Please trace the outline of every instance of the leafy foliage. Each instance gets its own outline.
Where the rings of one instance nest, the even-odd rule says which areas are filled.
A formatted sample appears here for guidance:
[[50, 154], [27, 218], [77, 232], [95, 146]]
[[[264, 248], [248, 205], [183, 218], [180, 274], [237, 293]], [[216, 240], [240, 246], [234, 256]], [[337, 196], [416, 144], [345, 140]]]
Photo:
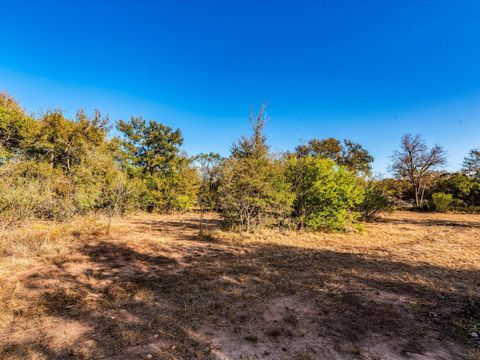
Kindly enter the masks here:
[[198, 203], [202, 210], [215, 210], [219, 209], [219, 197], [218, 192], [220, 177], [221, 165], [223, 161], [222, 157], [217, 153], [201, 153], [194, 157], [194, 164], [199, 173], [200, 179], [200, 183], [198, 191]]
[[389, 195], [382, 183], [378, 181], [374, 180], [367, 180], [364, 185], [365, 193], [363, 201], [358, 205], [357, 209], [360, 213], [362, 218], [366, 220], [370, 220], [376, 217], [380, 212], [388, 210], [391, 206], [389, 199]]
[[475, 178], [480, 181], [480, 148], [478, 148], [470, 151], [469, 155], [464, 159], [463, 168], [464, 172], [470, 176]]
[[435, 210], [440, 212], [444, 212], [450, 210], [452, 205], [454, 201], [453, 196], [452, 194], [438, 193], [434, 193], [432, 196], [432, 202]]
[[462, 207], [472, 207], [472, 208], [480, 206], [480, 180], [469, 176], [463, 173], [456, 173], [452, 174], [444, 174], [434, 187], [434, 192], [441, 193], [451, 194], [455, 200], [455, 204], [458, 208]]
[[294, 215], [298, 220], [300, 226], [312, 229], [346, 230], [359, 215], [354, 209], [364, 200], [364, 191], [357, 177], [343, 166], [338, 166], [332, 159], [324, 159], [308, 156], [301, 158], [290, 158], [287, 170], [287, 176], [295, 192], [294, 209]]
[[29, 137], [29, 133], [33, 127], [33, 119], [27, 116], [18, 103], [10, 96], [3, 91], [0, 95], [0, 164], [9, 158], [20, 152], [25, 139]]
[[92, 152], [105, 151], [108, 118], [102, 118], [98, 110], [93, 117], [89, 118], [81, 111], [78, 112], [75, 120], [66, 119], [61, 111], [48, 111], [41, 119], [37, 121], [36, 128], [31, 138], [25, 148], [27, 154], [32, 157], [40, 161], [48, 161], [52, 167], [58, 167], [63, 169], [68, 172], [72, 172], [74, 167], [82, 165], [89, 157]]
[[[68, 119], [59, 111], [49, 111], [37, 119], [26, 116], [16, 102], [5, 94], [0, 102], [0, 114], [2, 114], [2, 124], [8, 124], [9, 132], [1, 132], [2, 145], [7, 148], [10, 155], [0, 162], [0, 217], [5, 221], [13, 222], [33, 218], [64, 220], [74, 215], [107, 208], [112, 201], [112, 187], [121, 174], [115, 163], [107, 137], [107, 126], [108, 119], [104, 118], [97, 112], [90, 118], [80, 110], [75, 119]], [[116, 200], [120, 208], [125, 209], [127, 202], [135, 202], [132, 198]]]
[[387, 200], [390, 206], [394, 207], [402, 207], [402, 204], [408, 204], [410, 199], [413, 197], [413, 190], [411, 185], [408, 181], [399, 179], [389, 178], [377, 180], [374, 181], [375, 185]]
[[371, 163], [373, 162], [373, 158], [366, 149], [365, 149], [359, 144], [347, 139], [343, 140], [343, 144], [338, 140], [334, 138], [329, 138], [321, 140], [313, 138], [305, 145], [301, 145], [296, 148], [296, 155], [300, 157], [310, 156], [322, 158], [330, 159], [339, 165], [345, 166], [350, 170], [358, 174], [370, 174], [371, 170]]
[[117, 160], [125, 171], [133, 178], [142, 180], [143, 186], [140, 203], [142, 208], [149, 211], [158, 210], [162, 211], [183, 210], [191, 208], [195, 202], [198, 179], [197, 174], [191, 166], [191, 160], [180, 152], [180, 147], [184, 141], [179, 129], [174, 130], [168, 126], [154, 121], [147, 122], [143, 119], [134, 117], [128, 122], [120, 120], [116, 128], [123, 134], [123, 139], [115, 139], [118, 149], [116, 154]]
[[289, 185], [286, 180], [282, 163], [278, 160], [272, 159], [262, 131], [266, 120], [264, 116], [265, 107], [263, 105], [259, 114], [252, 123], [252, 135], [248, 138], [244, 137], [240, 142], [232, 147], [231, 157], [224, 162], [221, 167], [219, 192], [220, 210], [225, 222], [229, 226], [238, 228], [242, 230], [251, 231], [259, 227], [279, 223], [290, 214], [293, 197]]
[[369, 177], [373, 158], [360, 144], [348, 140], [326, 139], [312, 139], [305, 145], [298, 146], [295, 153], [275, 157], [271, 153], [263, 131], [267, 120], [266, 105], [262, 105], [257, 115], [250, 114], [252, 133], [232, 145], [230, 158], [224, 159], [217, 153], [203, 153], [191, 158], [182, 151], [183, 139], [181, 131], [155, 121], [147, 121], [140, 117], [116, 123], [119, 136], [109, 139], [109, 119], [96, 111], [91, 117], [80, 110], [74, 118], [66, 117], [60, 110], [51, 110], [38, 116], [29, 116], [14, 99], [5, 93], [0, 93], [0, 221], [8, 224], [31, 218], [63, 220], [77, 214], [102, 211], [111, 217], [134, 208], [150, 211], [184, 211], [198, 207], [203, 211], [219, 211], [226, 225], [241, 230], [251, 231], [266, 226], [296, 226], [310, 229], [345, 230], [352, 226], [358, 218], [369, 219], [392, 206], [400, 206], [413, 198], [418, 207], [429, 201], [438, 211], [456, 210], [473, 211], [480, 210], [479, 150], [474, 148], [466, 158], [462, 172], [451, 174], [439, 172], [445, 163], [445, 150], [437, 145], [429, 149], [420, 136], [405, 135], [402, 139], [401, 148], [394, 153], [392, 168], [397, 179], [374, 180]]
[[237, 227], [243, 230], [250, 231], [260, 227], [279, 223], [290, 214], [293, 197], [290, 187], [285, 178], [282, 165], [279, 161], [273, 161], [267, 158], [263, 159], [247, 158], [229, 158], [222, 166], [220, 189], [219, 187], [221, 211], [227, 225]]

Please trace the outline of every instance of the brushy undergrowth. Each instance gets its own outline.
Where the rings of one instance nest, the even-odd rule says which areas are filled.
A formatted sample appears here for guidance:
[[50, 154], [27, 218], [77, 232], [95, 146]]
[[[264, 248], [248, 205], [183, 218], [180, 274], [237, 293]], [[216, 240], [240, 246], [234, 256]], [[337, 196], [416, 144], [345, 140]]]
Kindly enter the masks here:
[[72, 243], [75, 239], [84, 236], [93, 236], [101, 234], [105, 228], [105, 222], [93, 214], [85, 216], [75, 217], [67, 222], [37, 221], [27, 222], [17, 226], [6, 226], [0, 227], [0, 258], [7, 257], [25, 258], [38, 255]]

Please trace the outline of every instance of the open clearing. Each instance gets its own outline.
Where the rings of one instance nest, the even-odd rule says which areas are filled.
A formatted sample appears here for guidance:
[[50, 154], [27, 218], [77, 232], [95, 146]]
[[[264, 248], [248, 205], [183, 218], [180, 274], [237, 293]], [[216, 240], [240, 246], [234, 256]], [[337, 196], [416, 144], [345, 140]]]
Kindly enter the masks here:
[[79, 237], [63, 250], [53, 250], [34, 260], [21, 271], [2, 273], [0, 316], [0, 359], [67, 359], [71, 358], [154, 359], [479, 359], [480, 307], [480, 216], [397, 212], [384, 215], [381, 221], [365, 225], [363, 233], [342, 234], [304, 233], [269, 231], [256, 235], [226, 233], [218, 229], [218, 222], [213, 214], [206, 219], [207, 232], [199, 236], [199, 214], [162, 216], [144, 215], [114, 221], [112, 234]]

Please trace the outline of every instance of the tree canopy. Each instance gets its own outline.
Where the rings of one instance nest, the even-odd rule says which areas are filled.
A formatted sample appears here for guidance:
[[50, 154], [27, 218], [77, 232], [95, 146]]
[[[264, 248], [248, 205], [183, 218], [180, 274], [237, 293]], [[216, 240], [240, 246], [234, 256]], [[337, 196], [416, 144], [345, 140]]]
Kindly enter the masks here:
[[418, 208], [423, 205], [425, 191], [431, 182], [433, 176], [435, 171], [441, 169], [446, 163], [446, 151], [439, 145], [435, 145], [429, 150], [423, 138], [419, 135], [404, 134], [401, 141], [400, 149], [395, 151], [392, 157], [392, 168], [393, 172], [398, 179], [405, 179], [409, 181], [414, 189], [415, 200], [415, 204]]
[[138, 117], [116, 121], [117, 136], [110, 138], [109, 133], [112, 122], [97, 111], [88, 114], [81, 110], [73, 117], [69, 117], [59, 110], [50, 110], [38, 115], [28, 115], [12, 97], [0, 92], [0, 220], [6, 223], [32, 217], [60, 220], [79, 214], [101, 211], [110, 215], [134, 209], [162, 212], [195, 210], [218, 211], [225, 225], [236, 229], [250, 231], [269, 226], [312, 229], [343, 230], [352, 229], [360, 216], [369, 219], [388, 208], [411, 205], [437, 211], [480, 211], [480, 149], [473, 149], [466, 158], [461, 172], [447, 173], [442, 170], [446, 162], [446, 152], [439, 144], [429, 148], [421, 135], [403, 135], [400, 147], [392, 156], [392, 171], [395, 178], [377, 179], [371, 175], [372, 156], [363, 146], [350, 140], [312, 138], [307, 144], [298, 145], [294, 152], [279, 156], [271, 153], [264, 130], [267, 123], [266, 105], [262, 105], [257, 114], [250, 113], [251, 132], [232, 145], [228, 158], [212, 152], [190, 156], [182, 149], [183, 139], [181, 131], [159, 122]]
[[334, 138], [320, 139], [313, 138], [306, 144], [298, 146], [295, 150], [296, 155], [300, 157], [310, 156], [315, 157], [330, 159], [339, 165], [344, 166], [357, 173], [370, 174], [371, 170], [371, 163], [373, 162], [373, 158], [367, 150], [363, 146], [348, 139], [344, 139], [343, 143], [339, 140]]

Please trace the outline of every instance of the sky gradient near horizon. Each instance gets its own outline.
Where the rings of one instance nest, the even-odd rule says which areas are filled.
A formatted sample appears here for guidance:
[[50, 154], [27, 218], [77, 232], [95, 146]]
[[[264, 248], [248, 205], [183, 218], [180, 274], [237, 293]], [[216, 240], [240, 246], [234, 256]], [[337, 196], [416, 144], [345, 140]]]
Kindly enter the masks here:
[[139, 115], [181, 128], [185, 138], [184, 149], [192, 154], [213, 151], [227, 155], [231, 144], [248, 130], [248, 111], [267, 101], [269, 120], [266, 131], [273, 152], [289, 150], [313, 137], [348, 138], [363, 144], [375, 157], [374, 172], [386, 174], [389, 158], [404, 132], [421, 133], [429, 144], [440, 143], [448, 150], [449, 170], [458, 169], [470, 149], [480, 146], [480, 2], [334, 2], [174, 1], [6, 1], [0, 1], [0, 90], [7, 90], [30, 112], [41, 112], [51, 108], [61, 108], [71, 116], [80, 107], [90, 112], [97, 108], [114, 120]]

